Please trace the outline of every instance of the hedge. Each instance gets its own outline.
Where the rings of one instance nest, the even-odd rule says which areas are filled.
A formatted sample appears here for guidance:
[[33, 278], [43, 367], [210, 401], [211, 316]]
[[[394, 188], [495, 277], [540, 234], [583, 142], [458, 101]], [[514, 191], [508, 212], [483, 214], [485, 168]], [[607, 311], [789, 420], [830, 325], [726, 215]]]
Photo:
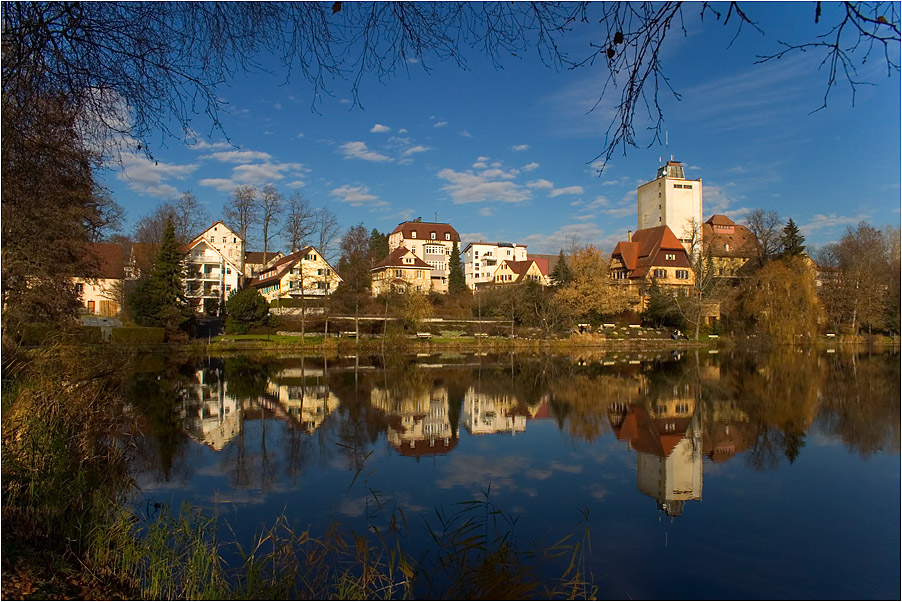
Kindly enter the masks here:
[[132, 345], [151, 345], [162, 344], [165, 339], [165, 329], [161, 327], [117, 327], [112, 330], [110, 342], [115, 344]]
[[19, 336], [19, 342], [24, 346], [40, 346], [54, 339], [70, 343], [99, 344], [103, 342], [102, 329], [98, 326], [81, 326], [61, 332], [58, 325], [46, 323], [28, 323], [23, 326]]

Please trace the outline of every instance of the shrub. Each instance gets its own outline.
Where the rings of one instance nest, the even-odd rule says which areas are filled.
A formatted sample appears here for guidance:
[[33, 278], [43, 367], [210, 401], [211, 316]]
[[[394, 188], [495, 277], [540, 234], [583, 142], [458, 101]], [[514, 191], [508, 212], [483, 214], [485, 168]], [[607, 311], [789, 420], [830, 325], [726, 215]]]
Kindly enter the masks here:
[[163, 344], [165, 337], [165, 329], [161, 327], [119, 327], [113, 329], [110, 339], [110, 343], [125, 345], [148, 345]]
[[255, 289], [250, 288], [236, 291], [230, 294], [225, 304], [227, 316], [226, 325], [226, 332], [234, 334], [245, 334], [250, 327], [265, 323], [269, 314], [269, 305], [264, 297]]

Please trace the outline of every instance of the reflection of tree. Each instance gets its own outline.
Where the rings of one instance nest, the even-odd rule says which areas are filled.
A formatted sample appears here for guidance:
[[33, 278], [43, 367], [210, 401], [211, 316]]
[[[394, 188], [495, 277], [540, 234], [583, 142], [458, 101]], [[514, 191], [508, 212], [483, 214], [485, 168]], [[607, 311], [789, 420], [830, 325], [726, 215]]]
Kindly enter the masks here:
[[823, 389], [821, 418], [826, 430], [836, 435], [852, 450], [864, 456], [879, 452], [900, 453], [900, 369], [899, 354], [837, 354], [829, 359], [826, 383]]
[[778, 464], [781, 455], [793, 462], [799, 455], [804, 444], [805, 432], [817, 416], [819, 392], [824, 381], [824, 367], [815, 351], [793, 347], [779, 347], [765, 353], [743, 355], [728, 361], [729, 368], [726, 372], [730, 393], [737, 399], [742, 410], [747, 413], [757, 432], [749, 454], [749, 463], [757, 469], [773, 468]]
[[194, 368], [188, 364], [166, 364], [161, 372], [140, 372], [133, 375], [127, 389], [127, 397], [148, 422], [150, 434], [156, 442], [158, 457], [164, 480], [169, 481], [175, 460], [182, 453], [183, 405], [186, 390], [192, 379]]
[[226, 384], [226, 394], [241, 400], [255, 400], [264, 394], [271, 379], [277, 372], [279, 364], [268, 358], [262, 361], [258, 360], [252, 360], [243, 356], [229, 358], [224, 359], [224, 377]]

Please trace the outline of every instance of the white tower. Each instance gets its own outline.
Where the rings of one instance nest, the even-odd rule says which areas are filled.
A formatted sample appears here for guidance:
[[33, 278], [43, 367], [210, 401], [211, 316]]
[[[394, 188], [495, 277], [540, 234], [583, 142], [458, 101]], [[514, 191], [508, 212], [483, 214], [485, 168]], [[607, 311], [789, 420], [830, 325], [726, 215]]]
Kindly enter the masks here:
[[700, 237], [702, 221], [702, 180], [685, 180], [682, 163], [671, 160], [658, 169], [656, 180], [638, 186], [638, 230], [667, 225], [691, 253], [688, 245], [692, 237], [692, 226], [696, 225]]

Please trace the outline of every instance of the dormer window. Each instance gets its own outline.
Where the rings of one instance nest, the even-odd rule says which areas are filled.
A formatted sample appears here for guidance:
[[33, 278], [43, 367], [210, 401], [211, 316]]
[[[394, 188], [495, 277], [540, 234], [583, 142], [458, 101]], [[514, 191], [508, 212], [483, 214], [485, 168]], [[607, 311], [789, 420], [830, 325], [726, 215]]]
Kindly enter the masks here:
[[450, 233], [445, 233], [445, 240], [450, 240]]
[[434, 240], [436, 239], [436, 232], [432, 231], [434, 232], [429, 233], [431, 234], [431, 239]]
[[417, 237], [417, 232], [416, 230], [412, 230], [411, 233], [411, 237], [412, 239], [416, 239]]
[[665, 255], [665, 259], [668, 260], [672, 261], [676, 259], [676, 255], [672, 253], [666, 253]]

